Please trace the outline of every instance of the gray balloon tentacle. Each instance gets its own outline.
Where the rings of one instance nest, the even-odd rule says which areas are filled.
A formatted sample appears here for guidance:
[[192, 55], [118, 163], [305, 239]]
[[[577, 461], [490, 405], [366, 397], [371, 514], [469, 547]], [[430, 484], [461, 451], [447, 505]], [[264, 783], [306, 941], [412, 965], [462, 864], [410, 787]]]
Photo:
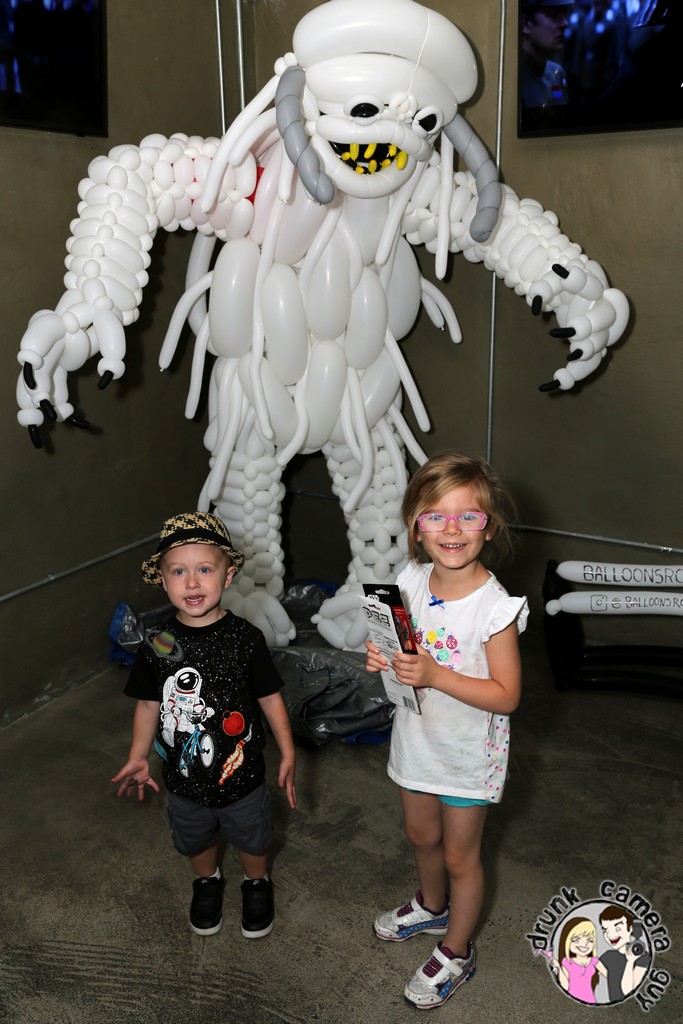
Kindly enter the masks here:
[[486, 242], [497, 223], [502, 199], [502, 192], [495, 163], [490, 156], [485, 146], [462, 115], [456, 114], [455, 118], [442, 130], [474, 176], [478, 195], [477, 207], [475, 215], [470, 226], [470, 234], [476, 242]]
[[311, 144], [302, 122], [300, 104], [305, 85], [305, 72], [299, 65], [293, 65], [284, 71], [278, 84], [275, 97], [276, 124], [284, 143], [285, 150], [289, 159], [296, 168], [306, 189], [313, 198], [323, 205], [329, 204], [334, 198], [335, 188], [329, 176], [321, 170], [319, 160]]

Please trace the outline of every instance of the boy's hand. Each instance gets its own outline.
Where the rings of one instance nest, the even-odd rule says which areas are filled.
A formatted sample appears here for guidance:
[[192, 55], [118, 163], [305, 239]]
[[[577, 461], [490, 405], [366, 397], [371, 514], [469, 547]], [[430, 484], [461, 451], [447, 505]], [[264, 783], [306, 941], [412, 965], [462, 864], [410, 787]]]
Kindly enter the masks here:
[[259, 704], [269, 724], [280, 751], [280, 765], [278, 775], [278, 785], [286, 791], [289, 804], [292, 809], [296, 809], [296, 799], [294, 782], [296, 755], [293, 737], [287, 709], [280, 693], [276, 692], [265, 697], [259, 698]]
[[149, 765], [147, 759], [133, 759], [128, 761], [118, 773], [111, 779], [111, 783], [120, 783], [117, 793], [117, 798], [124, 795], [128, 798], [135, 797], [140, 801], [144, 800], [145, 786], [149, 787], [156, 792], [160, 792], [159, 786], [149, 773]]
[[289, 804], [292, 809], [296, 809], [295, 776], [295, 758], [284, 757], [281, 759], [278, 777], [278, 784], [280, 788], [284, 788], [286, 793]]

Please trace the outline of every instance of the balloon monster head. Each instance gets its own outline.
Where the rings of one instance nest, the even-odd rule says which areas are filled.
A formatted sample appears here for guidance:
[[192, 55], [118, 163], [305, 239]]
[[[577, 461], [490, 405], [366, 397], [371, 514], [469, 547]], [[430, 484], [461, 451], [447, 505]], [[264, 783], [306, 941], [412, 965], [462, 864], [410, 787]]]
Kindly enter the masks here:
[[302, 104], [306, 132], [322, 170], [343, 193], [369, 199], [393, 193], [410, 177], [418, 164], [429, 160], [440, 131], [454, 119], [459, 105], [471, 97], [477, 85], [476, 59], [464, 35], [445, 17], [410, 0], [330, 0], [303, 17], [293, 35], [294, 56], [305, 77]]

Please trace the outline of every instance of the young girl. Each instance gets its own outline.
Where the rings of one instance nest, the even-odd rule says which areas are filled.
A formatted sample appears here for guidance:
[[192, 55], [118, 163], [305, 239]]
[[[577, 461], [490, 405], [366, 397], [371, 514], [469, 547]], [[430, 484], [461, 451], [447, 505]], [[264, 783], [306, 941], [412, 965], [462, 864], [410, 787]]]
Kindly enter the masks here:
[[[442, 1005], [475, 971], [475, 954], [471, 938], [482, 904], [484, 879], [479, 852], [488, 804], [499, 803], [505, 783], [510, 730], [507, 716], [518, 706], [522, 684], [518, 638], [529, 612], [525, 598], [511, 598], [481, 562], [487, 546], [511, 547], [505, 512], [511, 503], [490, 466], [484, 460], [448, 453], [431, 459], [414, 474], [405, 492], [402, 511], [412, 560], [397, 580], [418, 642], [418, 654], [396, 654], [392, 665], [400, 682], [419, 689], [420, 715], [396, 706], [387, 774], [399, 785], [406, 833], [413, 847], [420, 888], [410, 903], [379, 916], [373, 926], [378, 939], [402, 941], [422, 932], [444, 936], [404, 990], [406, 1001], [422, 1010]], [[376, 646], [367, 641], [367, 671], [376, 672], [388, 667]]]

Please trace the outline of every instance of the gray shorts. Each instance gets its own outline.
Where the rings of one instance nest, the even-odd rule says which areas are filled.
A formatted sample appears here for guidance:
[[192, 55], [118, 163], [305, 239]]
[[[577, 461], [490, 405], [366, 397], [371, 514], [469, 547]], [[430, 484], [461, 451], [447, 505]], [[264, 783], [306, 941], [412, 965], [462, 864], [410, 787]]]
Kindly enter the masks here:
[[272, 839], [272, 825], [269, 787], [264, 782], [254, 791], [240, 800], [220, 808], [205, 807], [171, 792], [167, 791], [169, 823], [174, 845], [178, 852], [186, 856], [193, 856], [212, 846], [221, 830], [232, 845], [238, 850], [253, 855], [263, 854], [268, 848]]

